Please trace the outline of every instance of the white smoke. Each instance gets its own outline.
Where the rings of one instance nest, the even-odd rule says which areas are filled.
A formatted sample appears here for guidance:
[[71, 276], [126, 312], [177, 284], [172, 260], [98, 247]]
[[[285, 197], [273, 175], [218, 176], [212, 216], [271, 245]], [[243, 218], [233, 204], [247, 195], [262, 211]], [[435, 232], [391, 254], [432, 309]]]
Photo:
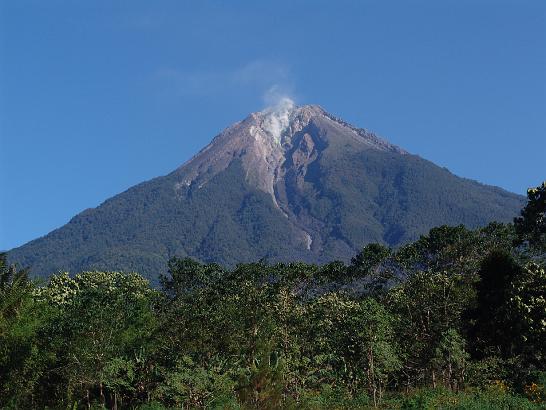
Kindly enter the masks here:
[[269, 106], [263, 112], [267, 114], [261, 127], [272, 136], [276, 142], [280, 144], [281, 140], [282, 134], [289, 125], [290, 119], [290, 112], [294, 109], [295, 105], [294, 101], [280, 90], [278, 86], [274, 86], [268, 90], [264, 97], [264, 99]]

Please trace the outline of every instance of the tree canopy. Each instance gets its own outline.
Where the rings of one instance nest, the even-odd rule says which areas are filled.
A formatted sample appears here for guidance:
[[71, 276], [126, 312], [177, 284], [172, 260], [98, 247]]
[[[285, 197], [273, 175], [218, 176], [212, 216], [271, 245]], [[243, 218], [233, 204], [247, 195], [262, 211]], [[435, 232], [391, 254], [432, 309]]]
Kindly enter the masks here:
[[[5, 255], [0, 255], [0, 408], [132, 408], [151, 409], [174, 408], [307, 408], [311, 409], [388, 408], [500, 408], [537, 409], [546, 406], [546, 265], [535, 249], [542, 249], [544, 237], [536, 234], [541, 218], [536, 204], [543, 196], [532, 194], [517, 226], [495, 223], [472, 231], [462, 226], [439, 226], [410, 244], [395, 249], [379, 244], [368, 244], [347, 264], [335, 260], [322, 266], [300, 262], [269, 264], [263, 260], [230, 268], [185, 258], [172, 258], [157, 288], [137, 273], [95, 271], [53, 274], [46, 282], [30, 281], [27, 270], [8, 265]], [[529, 250], [520, 240], [528, 241]]]

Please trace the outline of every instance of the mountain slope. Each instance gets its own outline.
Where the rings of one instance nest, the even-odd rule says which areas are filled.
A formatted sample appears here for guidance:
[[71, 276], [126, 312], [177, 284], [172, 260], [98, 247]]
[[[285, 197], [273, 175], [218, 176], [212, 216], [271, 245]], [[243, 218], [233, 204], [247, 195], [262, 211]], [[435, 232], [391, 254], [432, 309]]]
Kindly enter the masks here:
[[36, 275], [46, 275], [59, 270], [78, 271], [84, 269], [136, 270], [153, 279], [164, 270], [169, 256], [185, 256], [232, 265], [236, 263], [266, 258], [272, 261], [295, 259], [320, 263], [335, 259], [348, 260], [367, 242], [380, 242], [395, 246], [418, 237], [432, 227], [443, 224], [464, 224], [471, 227], [483, 225], [493, 220], [510, 221], [522, 206], [523, 198], [500, 189], [455, 176], [450, 172], [381, 139], [371, 132], [353, 127], [316, 106], [295, 107], [288, 99], [275, 108], [256, 113], [229, 127], [193, 158], [170, 174], [138, 185], [73, 218], [69, 223], [45, 236], [9, 252], [10, 260], [32, 268]]

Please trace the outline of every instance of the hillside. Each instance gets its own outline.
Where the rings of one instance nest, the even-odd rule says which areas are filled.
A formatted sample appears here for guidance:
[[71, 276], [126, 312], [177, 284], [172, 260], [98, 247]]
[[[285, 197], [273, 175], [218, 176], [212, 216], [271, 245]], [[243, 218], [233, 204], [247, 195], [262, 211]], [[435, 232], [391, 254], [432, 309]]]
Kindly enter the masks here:
[[216, 262], [230, 266], [263, 258], [273, 261], [299, 260], [320, 263], [336, 259], [347, 261], [367, 243], [378, 242], [394, 247], [417, 238], [434, 226], [463, 224], [469, 227], [482, 226], [493, 220], [505, 222], [518, 215], [524, 198], [501, 189], [458, 177], [447, 170], [391, 144], [369, 131], [354, 127], [316, 106], [294, 107], [288, 99], [277, 107], [253, 114], [226, 129], [192, 159], [171, 173], [140, 184], [107, 200], [96, 208], [83, 211], [61, 228], [9, 252], [9, 260], [31, 268], [34, 275], [45, 276], [61, 270], [76, 272], [86, 269], [137, 271], [154, 280], [166, 269], [166, 261], [173, 256], [190, 256], [205, 262]]

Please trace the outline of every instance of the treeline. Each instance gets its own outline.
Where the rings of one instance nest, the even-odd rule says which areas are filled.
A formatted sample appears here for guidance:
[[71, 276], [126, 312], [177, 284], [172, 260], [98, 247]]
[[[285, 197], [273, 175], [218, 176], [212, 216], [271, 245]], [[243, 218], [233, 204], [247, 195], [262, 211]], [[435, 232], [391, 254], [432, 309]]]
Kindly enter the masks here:
[[371, 408], [522, 409], [546, 408], [546, 310], [545, 235], [546, 185], [529, 191], [529, 202], [513, 225], [494, 223], [478, 230], [444, 226], [434, 229], [417, 241], [394, 250], [378, 244], [367, 245], [348, 265], [338, 262], [320, 266], [298, 263], [270, 265], [265, 260], [228, 269], [215, 264], [202, 264], [189, 259], [174, 259], [169, 262], [169, 274], [160, 278], [161, 286], [155, 289], [137, 273], [85, 272], [72, 276], [58, 273], [42, 284], [28, 279], [27, 272], [7, 265], [5, 254], [0, 259], [0, 408], [225, 408]]

